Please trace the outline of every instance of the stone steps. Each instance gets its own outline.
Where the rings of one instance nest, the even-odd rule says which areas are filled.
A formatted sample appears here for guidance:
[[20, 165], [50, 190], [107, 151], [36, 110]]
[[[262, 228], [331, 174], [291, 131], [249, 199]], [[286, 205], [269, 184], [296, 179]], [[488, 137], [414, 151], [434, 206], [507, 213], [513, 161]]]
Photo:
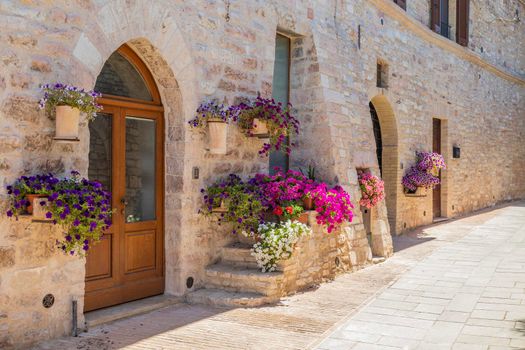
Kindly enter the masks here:
[[220, 289], [235, 292], [241, 292], [258, 293], [267, 296], [280, 296], [280, 289], [284, 276], [282, 272], [276, 272], [264, 273], [259, 270], [240, 266], [241, 267], [223, 263], [208, 266], [205, 271], [205, 276], [204, 285], [206, 289]]
[[[245, 243], [236, 242], [229, 246], [222, 248], [221, 257], [221, 263], [224, 264], [229, 265], [240, 268], [259, 270], [255, 257], [251, 255], [251, 251], [252, 245]], [[278, 262], [276, 270], [278, 272], [282, 272], [289, 265], [293, 264], [292, 259]]]
[[258, 293], [236, 292], [231, 292], [219, 289], [201, 289], [186, 295], [186, 301], [191, 304], [204, 304], [219, 307], [255, 307], [278, 302], [280, 298], [266, 296]]
[[258, 267], [255, 258], [251, 254], [251, 245], [241, 243], [237, 242], [232, 245], [222, 248], [221, 261], [224, 265], [225, 264], [237, 267], [243, 267], [253, 269], [258, 269]]

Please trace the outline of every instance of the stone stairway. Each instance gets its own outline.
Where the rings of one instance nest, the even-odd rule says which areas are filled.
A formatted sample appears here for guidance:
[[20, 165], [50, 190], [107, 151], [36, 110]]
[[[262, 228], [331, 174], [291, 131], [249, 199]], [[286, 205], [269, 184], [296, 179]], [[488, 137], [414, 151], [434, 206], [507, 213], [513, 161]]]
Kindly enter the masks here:
[[281, 295], [281, 288], [284, 278], [281, 265], [280, 271], [264, 273], [258, 268], [255, 260], [250, 251], [251, 245], [237, 242], [229, 246], [222, 248], [221, 259], [218, 263], [208, 266], [205, 271], [204, 288], [191, 293], [187, 297], [188, 303], [202, 303], [216, 306], [251, 307], [277, 302]]

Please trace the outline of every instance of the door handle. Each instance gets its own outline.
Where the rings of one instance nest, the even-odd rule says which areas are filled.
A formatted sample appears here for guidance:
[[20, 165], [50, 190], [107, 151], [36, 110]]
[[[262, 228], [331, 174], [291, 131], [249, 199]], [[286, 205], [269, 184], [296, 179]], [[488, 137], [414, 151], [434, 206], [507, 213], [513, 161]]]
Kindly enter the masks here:
[[128, 204], [128, 202], [126, 198], [127, 197], [122, 197], [120, 201], [120, 202], [122, 205], [122, 207], [120, 211], [122, 215], [125, 215], [125, 208]]

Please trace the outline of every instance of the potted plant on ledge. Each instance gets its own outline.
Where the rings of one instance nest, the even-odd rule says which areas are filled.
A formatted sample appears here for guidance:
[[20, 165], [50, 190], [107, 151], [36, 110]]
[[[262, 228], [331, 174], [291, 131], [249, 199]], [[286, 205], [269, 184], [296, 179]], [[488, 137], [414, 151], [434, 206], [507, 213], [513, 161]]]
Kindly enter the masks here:
[[78, 172], [72, 171], [71, 176], [60, 179], [55, 178], [52, 174], [27, 177], [22, 177], [13, 185], [7, 188], [11, 202], [7, 217], [17, 217], [26, 210], [29, 202], [24, 196], [28, 193], [37, 191], [48, 198], [44, 201], [34, 200], [35, 205], [45, 208], [45, 218], [63, 229], [63, 239], [56, 241], [59, 248], [64, 252], [70, 255], [85, 256], [92, 243], [101, 239], [103, 232], [110, 227], [113, 210], [111, 206], [111, 194], [103, 190], [101, 183], [90, 181], [80, 177]]
[[218, 105], [216, 102], [202, 103], [197, 110], [195, 117], [188, 122], [192, 128], [198, 128], [203, 129], [207, 127], [208, 133], [208, 148], [211, 154], [223, 155], [227, 153], [227, 128], [230, 118], [230, 111], [223, 106], [225, 105]]
[[55, 111], [55, 123], [56, 127], [55, 134], [55, 140], [63, 142], [75, 142], [79, 141], [78, 136], [79, 131], [80, 113], [84, 113], [88, 122], [95, 118], [97, 113], [103, 108], [96, 103], [96, 99], [102, 95], [94, 91], [89, 91], [65, 84], [56, 83], [42, 85], [41, 88], [45, 93], [39, 104], [40, 109], [45, 109], [49, 112]]

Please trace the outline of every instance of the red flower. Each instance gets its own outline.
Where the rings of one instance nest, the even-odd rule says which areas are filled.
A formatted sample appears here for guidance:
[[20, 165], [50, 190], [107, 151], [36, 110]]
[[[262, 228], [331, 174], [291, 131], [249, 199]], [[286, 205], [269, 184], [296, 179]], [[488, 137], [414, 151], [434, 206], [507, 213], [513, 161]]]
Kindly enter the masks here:
[[293, 214], [293, 210], [294, 211], [292, 206], [289, 206], [284, 209], [290, 214]]
[[278, 206], [273, 210], [273, 213], [278, 216], [281, 216], [283, 213], [282, 207]]

